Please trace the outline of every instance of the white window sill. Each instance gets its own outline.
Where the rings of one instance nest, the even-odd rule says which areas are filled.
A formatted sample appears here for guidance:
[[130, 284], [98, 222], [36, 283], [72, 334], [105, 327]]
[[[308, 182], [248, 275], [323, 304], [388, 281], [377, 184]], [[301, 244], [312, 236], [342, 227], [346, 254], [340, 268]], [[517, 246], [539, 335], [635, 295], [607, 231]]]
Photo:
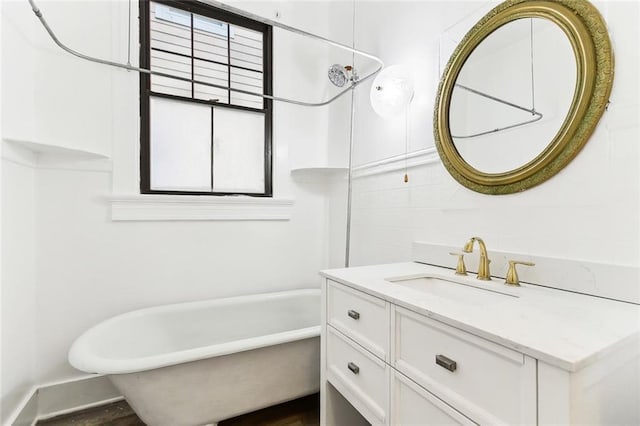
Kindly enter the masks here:
[[294, 201], [290, 199], [278, 199], [262, 197], [239, 197], [157, 195], [125, 195], [108, 197], [111, 207], [111, 220], [116, 221], [283, 221], [290, 220]]

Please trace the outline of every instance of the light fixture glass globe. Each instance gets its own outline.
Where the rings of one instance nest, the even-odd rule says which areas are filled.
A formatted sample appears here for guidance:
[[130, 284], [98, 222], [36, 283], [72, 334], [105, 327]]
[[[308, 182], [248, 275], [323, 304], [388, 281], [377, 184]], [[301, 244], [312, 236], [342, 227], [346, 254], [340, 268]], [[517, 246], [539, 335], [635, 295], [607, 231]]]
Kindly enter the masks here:
[[377, 75], [373, 82], [370, 92], [370, 102], [375, 112], [382, 117], [389, 118], [397, 115], [404, 111], [412, 100], [414, 92], [414, 88], [413, 79], [407, 67], [402, 65], [394, 65], [385, 68]]

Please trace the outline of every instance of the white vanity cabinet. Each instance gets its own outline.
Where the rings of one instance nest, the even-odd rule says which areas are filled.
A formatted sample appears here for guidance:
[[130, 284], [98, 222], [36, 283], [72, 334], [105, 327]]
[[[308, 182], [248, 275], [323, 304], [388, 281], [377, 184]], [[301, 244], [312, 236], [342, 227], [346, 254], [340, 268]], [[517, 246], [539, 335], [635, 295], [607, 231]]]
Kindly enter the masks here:
[[359, 281], [340, 283], [327, 277], [323, 282], [322, 310], [321, 425], [354, 426], [360, 423], [378, 425], [487, 425], [636, 424], [640, 418], [640, 405], [637, 400], [640, 393], [640, 368], [638, 339], [632, 336], [613, 354], [602, 353], [601, 359], [575, 371], [569, 366], [557, 366], [541, 355], [532, 354], [530, 348], [519, 350], [518, 344], [509, 339], [503, 344], [495, 334], [491, 339], [481, 330], [475, 333], [456, 325], [456, 318], [449, 318], [446, 322], [425, 311], [422, 299], [415, 298], [415, 310], [409, 298], [398, 299], [400, 293], [389, 292], [389, 298], [382, 291], [384, 287], [372, 285], [372, 292]]
[[535, 360], [515, 351], [487, 341], [383, 300], [332, 281], [326, 281], [326, 321], [324, 325], [325, 379], [336, 389], [372, 424], [389, 425], [444, 424], [536, 424], [536, 381]]

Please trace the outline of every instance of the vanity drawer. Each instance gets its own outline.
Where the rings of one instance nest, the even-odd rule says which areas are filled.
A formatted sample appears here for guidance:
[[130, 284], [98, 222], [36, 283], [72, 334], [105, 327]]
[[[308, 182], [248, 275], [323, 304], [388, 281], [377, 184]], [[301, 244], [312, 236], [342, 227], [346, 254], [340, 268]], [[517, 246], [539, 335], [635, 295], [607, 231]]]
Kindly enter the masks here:
[[478, 425], [400, 373], [394, 370], [393, 375], [391, 417], [391, 425], [437, 425], [441, 426], [458, 425]]
[[469, 418], [481, 424], [536, 424], [536, 375], [535, 360], [520, 353], [447, 325], [399, 307], [395, 307], [394, 347], [393, 364], [399, 371], [412, 378], [426, 389], [456, 408]]
[[363, 346], [381, 359], [389, 361], [390, 306], [388, 302], [336, 283], [328, 281], [327, 292], [327, 319], [328, 323]]
[[328, 381], [349, 400], [356, 409], [372, 424], [387, 424], [389, 382], [390, 366], [363, 349], [336, 330], [329, 326], [327, 330], [327, 351], [326, 368]]

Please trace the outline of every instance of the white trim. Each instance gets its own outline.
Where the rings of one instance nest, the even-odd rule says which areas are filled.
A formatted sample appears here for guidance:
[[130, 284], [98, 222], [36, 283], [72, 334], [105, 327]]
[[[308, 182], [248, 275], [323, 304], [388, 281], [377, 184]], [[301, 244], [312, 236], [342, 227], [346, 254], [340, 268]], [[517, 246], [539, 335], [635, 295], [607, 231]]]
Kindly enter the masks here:
[[8, 417], [5, 424], [7, 426], [20, 426], [35, 425], [37, 418], [37, 395], [38, 391], [37, 387], [32, 387], [23, 397], [16, 408]]
[[230, 197], [159, 195], [121, 195], [108, 197], [111, 207], [112, 221], [251, 221], [275, 221], [290, 220], [294, 200], [257, 197]]
[[119, 401], [124, 399], [111, 383], [105, 375], [90, 375], [79, 378], [45, 384], [34, 387], [26, 394], [17, 408], [8, 418], [6, 424], [8, 426], [33, 426], [39, 421], [86, 409]]
[[405, 167], [410, 168], [425, 165], [440, 163], [440, 159], [435, 146], [423, 149], [405, 154], [401, 154], [384, 159], [364, 164], [353, 168], [353, 178], [360, 178], [404, 169]]

